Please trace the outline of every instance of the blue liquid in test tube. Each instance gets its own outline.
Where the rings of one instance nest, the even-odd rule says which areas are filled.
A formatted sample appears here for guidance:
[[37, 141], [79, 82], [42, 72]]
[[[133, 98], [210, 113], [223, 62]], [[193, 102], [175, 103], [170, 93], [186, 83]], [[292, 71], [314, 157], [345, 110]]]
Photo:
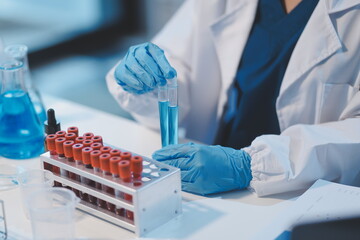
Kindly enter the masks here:
[[178, 106], [169, 106], [169, 144], [178, 144], [178, 133], [177, 129], [178, 123]]
[[168, 145], [169, 141], [169, 133], [168, 114], [168, 101], [159, 101], [159, 107], [160, 121], [161, 139], [162, 143], [162, 147], [164, 147]]

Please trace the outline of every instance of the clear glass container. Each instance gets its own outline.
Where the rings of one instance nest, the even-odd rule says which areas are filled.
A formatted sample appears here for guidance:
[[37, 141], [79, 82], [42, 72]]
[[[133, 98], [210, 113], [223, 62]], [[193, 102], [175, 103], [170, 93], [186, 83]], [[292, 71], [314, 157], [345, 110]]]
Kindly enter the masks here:
[[29, 67], [27, 53], [28, 55], [28, 49], [26, 45], [20, 44], [13, 44], [5, 47], [4, 51], [6, 55], [20, 62], [23, 62], [24, 66], [25, 87], [26, 87], [31, 100], [34, 106], [36, 112], [39, 118], [41, 123], [43, 124], [46, 119], [46, 113], [43, 102], [41, 98], [41, 96], [32, 79]]
[[0, 62], [0, 76], [1, 84], [0, 107], [0, 155], [7, 158], [14, 159], [23, 159], [37, 157], [44, 151], [43, 143], [44, 135], [43, 126], [40, 122], [25, 86], [24, 81], [23, 63], [13, 60]]

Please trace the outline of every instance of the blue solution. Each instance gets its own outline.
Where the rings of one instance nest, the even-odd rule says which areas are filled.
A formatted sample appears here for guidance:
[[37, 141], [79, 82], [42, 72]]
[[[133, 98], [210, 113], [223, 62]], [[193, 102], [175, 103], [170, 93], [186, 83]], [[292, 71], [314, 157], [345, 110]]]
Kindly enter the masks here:
[[177, 106], [171, 107], [173, 106], [169, 106], [168, 110], [169, 112], [169, 144], [178, 144], [178, 108]]
[[23, 159], [36, 157], [43, 153], [43, 141], [44, 137], [43, 130], [28, 94], [21, 90], [15, 90], [11, 91], [7, 91], [0, 96], [0, 155], [7, 158], [16, 159]]
[[159, 107], [160, 121], [161, 139], [162, 143], [162, 147], [164, 147], [168, 145], [169, 143], [169, 136], [168, 111], [168, 101], [159, 101]]

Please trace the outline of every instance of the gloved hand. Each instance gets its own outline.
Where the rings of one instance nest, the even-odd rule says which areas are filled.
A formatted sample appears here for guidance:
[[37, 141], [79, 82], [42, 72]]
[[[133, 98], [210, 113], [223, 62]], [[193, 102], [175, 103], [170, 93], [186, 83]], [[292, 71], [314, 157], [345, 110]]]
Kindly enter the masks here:
[[242, 150], [237, 150], [230, 148], [219, 146], [209, 146], [191, 143], [186, 144], [170, 145], [153, 153], [153, 158], [157, 160], [181, 169], [182, 186], [182, 190], [202, 195], [238, 189], [246, 188], [252, 178], [250, 163], [251, 159], [249, 155]]
[[142, 44], [130, 47], [126, 55], [119, 65], [115, 68], [115, 78], [118, 84], [122, 86], [125, 91], [137, 94], [142, 94], [153, 90], [158, 85], [166, 85], [166, 79], [170, 79], [176, 76], [176, 71], [171, 66], [164, 55], [164, 51], [154, 44], [150, 43]]

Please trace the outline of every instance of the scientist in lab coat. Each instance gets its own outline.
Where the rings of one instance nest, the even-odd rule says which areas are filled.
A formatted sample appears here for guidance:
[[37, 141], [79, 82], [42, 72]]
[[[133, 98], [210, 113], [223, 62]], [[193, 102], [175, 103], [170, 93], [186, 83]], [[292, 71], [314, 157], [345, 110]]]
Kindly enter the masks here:
[[289, 191], [306, 189], [319, 178], [342, 183], [360, 185], [360, 32], [360, 0], [300, 0], [296, 1], [254, 0], [187, 0], [152, 42], [131, 47], [125, 57], [107, 74], [107, 83], [110, 91], [120, 105], [131, 113], [136, 120], [145, 125], [155, 128], [159, 125], [157, 104], [156, 85], [165, 83], [165, 78], [178, 77], [180, 125], [186, 129], [186, 137], [210, 145], [203, 145], [191, 143], [168, 146], [154, 153], [153, 158], [181, 168], [183, 190], [200, 194], [206, 194], [250, 187], [259, 197]]

